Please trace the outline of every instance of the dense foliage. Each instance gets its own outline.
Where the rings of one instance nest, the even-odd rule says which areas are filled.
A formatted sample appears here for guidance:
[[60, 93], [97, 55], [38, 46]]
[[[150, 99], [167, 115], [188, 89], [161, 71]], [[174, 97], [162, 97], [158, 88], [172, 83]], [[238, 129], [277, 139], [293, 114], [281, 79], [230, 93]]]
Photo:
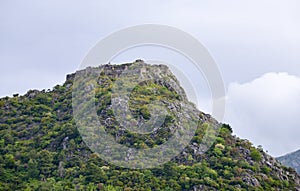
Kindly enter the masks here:
[[[204, 190], [296, 190], [298, 176], [292, 169], [284, 167], [274, 159], [263, 152], [253, 147], [249, 141], [240, 139], [232, 135], [232, 131], [229, 125], [222, 125], [215, 142], [206, 153], [197, 153], [197, 146], [201, 141], [204, 131], [209, 129], [213, 120], [209, 115], [201, 114], [203, 119], [205, 118], [199, 126], [189, 146], [179, 155], [171, 161], [156, 168], [143, 170], [134, 170], [122, 168], [109, 164], [90, 151], [83, 141], [76, 127], [72, 114], [72, 85], [74, 76], [70, 74], [63, 86], [57, 85], [52, 90], [44, 91], [30, 91], [24, 96], [17, 95], [0, 99], [0, 190], [128, 190], [191, 190], [195, 189]], [[148, 102], [153, 99], [181, 100], [180, 96], [165, 85], [153, 82], [138, 85], [134, 90], [135, 95], [130, 103], [130, 108], [135, 117], [141, 117], [147, 120], [151, 117], [147, 108]], [[152, 139], [128, 132], [119, 137], [119, 143], [138, 148], [150, 147], [160, 144], [170, 136], [169, 131], [160, 130]], [[95, 96], [95, 102], [100, 104], [97, 111], [101, 118], [102, 112], [110, 103], [111, 82], [115, 79], [110, 75], [103, 74], [99, 77], [103, 81], [101, 89]], [[174, 120], [174, 116], [171, 112], [164, 123], [166, 127]], [[117, 132], [117, 128], [112, 127], [106, 130], [113, 135]], [[153, 89], [158, 93], [152, 94]]]

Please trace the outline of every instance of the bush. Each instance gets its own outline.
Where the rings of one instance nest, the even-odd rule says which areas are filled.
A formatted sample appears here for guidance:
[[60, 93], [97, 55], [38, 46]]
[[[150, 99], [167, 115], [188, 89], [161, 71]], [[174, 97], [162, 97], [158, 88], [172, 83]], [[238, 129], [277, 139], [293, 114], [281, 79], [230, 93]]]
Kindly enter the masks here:
[[262, 158], [261, 154], [257, 149], [253, 148], [251, 148], [250, 151], [250, 155], [253, 160], [257, 162], [258, 160], [259, 162]]

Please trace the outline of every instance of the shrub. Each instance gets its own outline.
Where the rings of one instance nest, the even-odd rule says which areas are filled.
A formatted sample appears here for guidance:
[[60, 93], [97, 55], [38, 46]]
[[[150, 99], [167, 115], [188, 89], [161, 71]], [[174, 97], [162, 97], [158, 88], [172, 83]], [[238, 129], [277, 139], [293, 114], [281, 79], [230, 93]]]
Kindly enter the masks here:
[[255, 148], [251, 148], [250, 150], [250, 154], [251, 158], [255, 161], [260, 161], [262, 158], [261, 153], [256, 149]]

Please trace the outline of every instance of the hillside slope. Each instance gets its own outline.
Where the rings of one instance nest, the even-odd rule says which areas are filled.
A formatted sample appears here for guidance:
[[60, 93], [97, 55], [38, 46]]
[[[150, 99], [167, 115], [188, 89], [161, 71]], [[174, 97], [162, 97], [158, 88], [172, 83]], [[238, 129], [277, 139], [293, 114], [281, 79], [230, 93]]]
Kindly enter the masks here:
[[[171, 161], [157, 167], [149, 169], [134, 170], [117, 166], [103, 160], [96, 154], [92, 152], [83, 140], [75, 124], [72, 106], [72, 91], [74, 87], [75, 74], [68, 75], [65, 84], [55, 86], [53, 90], [43, 91], [30, 90], [23, 96], [16, 95], [0, 99], [0, 190], [299, 190], [299, 176], [294, 170], [281, 165], [278, 161], [262, 151], [255, 148], [249, 141], [240, 139], [232, 135], [232, 128], [228, 125], [219, 123], [210, 116], [199, 111], [187, 99], [182, 88], [176, 91], [170, 85], [172, 80], [180, 87], [179, 83], [165, 65], [148, 65], [140, 61], [121, 65], [104, 65], [97, 68], [89, 68], [75, 73], [85, 78], [85, 83], [92, 84], [88, 76], [98, 75], [97, 82], [82, 90], [85, 94], [95, 88], [95, 94], [92, 104], [96, 104], [98, 119], [105, 122], [109, 118], [109, 122], [104, 127], [106, 132], [112, 135], [118, 143], [137, 149], [155, 148], [171, 139], [174, 129], [189, 128], [180, 125], [182, 115], [190, 114], [197, 117], [199, 121], [196, 131], [188, 145], [175, 157]], [[139, 121], [146, 121], [151, 119], [151, 113], [147, 105], [154, 100], [159, 100], [169, 109], [161, 127], [152, 133], [140, 134], [125, 130], [116, 119], [112, 111], [111, 105], [113, 94], [113, 84], [128, 67], [135, 67], [141, 71], [140, 75], [158, 70], [163, 71], [159, 77], [165, 80], [150, 80], [145, 83], [138, 84], [131, 93], [129, 107], [133, 117]], [[203, 153], [202, 143], [205, 133], [218, 126], [221, 126], [219, 133], [210, 137], [215, 140], [214, 144], [210, 147], [207, 152]], [[187, 106], [186, 113], [181, 113], [176, 110], [180, 106]], [[82, 105], [82, 111], [89, 110], [89, 104]], [[117, 156], [113, 152], [110, 157], [128, 157], [121, 155]]]
[[292, 168], [294, 168], [300, 175], [300, 150], [296, 151], [292, 153], [282, 156], [277, 158], [281, 163]]

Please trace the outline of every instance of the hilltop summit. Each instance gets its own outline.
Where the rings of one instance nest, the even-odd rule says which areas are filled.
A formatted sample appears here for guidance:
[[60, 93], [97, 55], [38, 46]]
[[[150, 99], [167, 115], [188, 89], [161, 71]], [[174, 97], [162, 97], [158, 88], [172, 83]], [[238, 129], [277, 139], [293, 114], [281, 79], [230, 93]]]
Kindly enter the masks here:
[[[232, 135], [232, 130], [230, 126], [218, 122], [209, 115], [197, 110], [194, 104], [188, 101], [185, 94], [178, 81], [166, 65], [149, 65], [140, 60], [135, 62], [118, 65], [107, 64], [94, 68], [90, 67], [67, 76], [66, 82], [62, 85], [58, 85], [49, 91], [43, 91], [31, 90], [23, 96], [0, 98], [0, 190], [299, 190], [299, 176], [293, 169], [286, 167], [260, 149], [255, 148], [252, 143]], [[194, 133], [188, 143], [178, 154], [162, 165], [147, 169], [131, 169], [116, 165], [110, 161], [104, 160], [91, 150], [90, 144], [83, 140], [83, 137], [76, 125], [75, 115], [84, 115], [94, 104], [96, 108], [96, 113], [103, 129], [118, 143], [133, 149], [145, 149], [156, 148], [172, 139], [174, 132], [184, 132], [191, 127], [184, 119], [189, 118], [198, 122]], [[159, 128], [147, 129], [155, 126], [146, 126], [147, 133], [139, 132], [144, 124], [150, 123], [156, 113], [161, 111], [150, 104], [155, 102], [160, 102], [165, 110], [163, 118], [159, 120]], [[122, 159], [126, 162], [135, 161], [133, 155], [126, 153], [114, 153], [112, 149], [108, 147], [105, 151], [108, 158], [113, 160]], [[74, 89], [82, 87], [79, 91], [86, 97], [80, 96], [75, 99], [80, 107], [79, 113], [75, 113], [72, 101], [78, 94], [74, 93]], [[120, 113], [112, 107], [112, 102], [118, 98], [120, 106], [128, 109], [128, 113]], [[130, 95], [121, 97], [117, 89], [130, 89]], [[212, 146], [203, 144], [205, 138], [214, 139]], [[127, 122], [132, 122], [134, 131], [126, 129]], [[136, 76], [148, 79], [135, 84]], [[81, 79], [85, 85], [81, 86], [73, 82]], [[145, 163], [137, 164], [139, 168], [153, 161], [145, 161]], [[106, 144], [96, 141], [100, 149]], [[122, 104], [123, 97], [127, 101], [127, 106]], [[125, 71], [135, 71], [132, 75]], [[218, 129], [217, 134], [206, 132], [213, 132]], [[116, 113], [122, 117], [117, 118]]]

